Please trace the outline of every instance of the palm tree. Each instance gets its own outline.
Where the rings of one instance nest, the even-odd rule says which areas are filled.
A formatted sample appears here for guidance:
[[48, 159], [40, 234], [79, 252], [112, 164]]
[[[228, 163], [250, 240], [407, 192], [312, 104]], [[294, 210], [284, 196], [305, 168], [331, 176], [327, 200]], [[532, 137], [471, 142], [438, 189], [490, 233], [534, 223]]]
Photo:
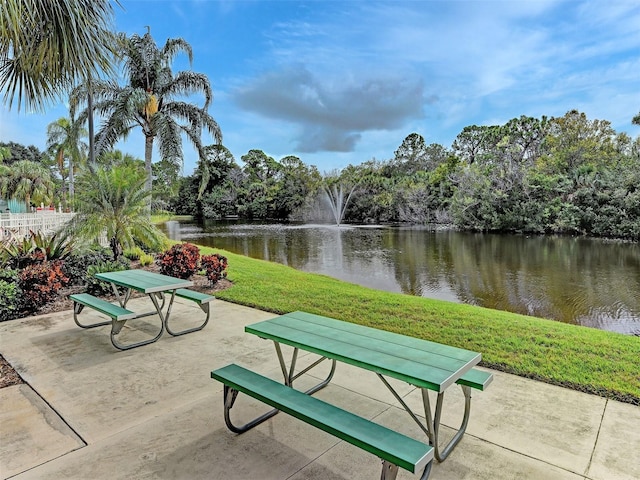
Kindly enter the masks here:
[[[141, 128], [145, 138], [145, 166], [147, 177], [145, 188], [150, 192], [152, 185], [152, 151], [156, 139], [162, 159], [181, 166], [183, 161], [182, 134], [186, 135], [198, 152], [201, 159], [205, 156], [200, 138], [202, 129], [206, 129], [217, 142], [221, 143], [221, 134], [218, 124], [206, 111], [214, 96], [207, 75], [189, 71], [181, 71], [174, 75], [169, 65], [180, 51], [186, 53], [192, 63], [192, 48], [183, 38], [168, 39], [163, 48], [159, 49], [148, 31], [144, 36], [133, 35], [129, 39], [121, 33], [117, 47], [130, 83], [123, 87], [112, 81], [94, 80], [91, 87], [94, 101], [93, 110], [105, 118], [103, 127], [97, 134], [96, 155], [113, 147], [118, 140], [127, 136], [136, 126]], [[87, 85], [80, 85], [71, 94], [72, 105], [84, 102], [88, 95]], [[177, 98], [194, 93], [204, 94], [205, 102], [202, 107], [182, 101]], [[85, 119], [88, 114], [85, 110], [80, 117]]]
[[0, 90], [4, 91], [3, 101], [11, 108], [13, 102], [17, 101], [19, 111], [23, 102], [27, 110], [43, 110], [47, 101], [59, 97], [80, 80], [87, 80], [99, 72], [110, 68], [112, 55], [113, 35], [110, 28], [113, 21], [113, 10], [109, 0], [3, 0], [0, 10]]
[[163, 233], [151, 222], [146, 210], [150, 193], [145, 190], [145, 171], [135, 164], [122, 164], [108, 167], [96, 166], [92, 169], [84, 169], [78, 176], [78, 191], [75, 198], [77, 214], [68, 226], [69, 230], [79, 237], [94, 240], [106, 233], [115, 261], [122, 253], [124, 248], [134, 248], [138, 242], [156, 251], [162, 248], [166, 239]]
[[49, 124], [47, 128], [47, 146], [55, 155], [63, 180], [63, 190], [64, 188], [64, 166], [65, 158], [68, 158], [69, 198], [73, 200], [74, 192], [74, 169], [81, 164], [82, 160], [86, 157], [86, 152], [88, 147], [81, 139], [87, 136], [87, 132], [83, 127], [83, 122], [77, 121], [73, 117], [69, 118], [61, 117], [56, 121]]
[[1, 190], [1, 194], [7, 198], [14, 198], [18, 200], [24, 200], [28, 208], [32, 202], [50, 204], [53, 200], [53, 193], [55, 189], [55, 185], [51, 176], [51, 172], [47, 168], [40, 164], [29, 160], [22, 160], [14, 163], [9, 167], [9, 173], [6, 178], [3, 174], [3, 179], [0, 185]]

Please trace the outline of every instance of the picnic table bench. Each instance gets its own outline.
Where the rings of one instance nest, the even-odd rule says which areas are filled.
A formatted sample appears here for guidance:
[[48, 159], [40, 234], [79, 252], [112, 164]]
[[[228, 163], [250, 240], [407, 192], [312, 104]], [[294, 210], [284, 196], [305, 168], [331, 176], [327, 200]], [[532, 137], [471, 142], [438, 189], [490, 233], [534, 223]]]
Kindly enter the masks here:
[[[190, 281], [138, 269], [99, 273], [95, 275], [97, 279], [110, 283], [119, 305], [116, 305], [86, 293], [69, 295], [69, 298], [74, 301], [74, 320], [77, 325], [83, 328], [93, 328], [111, 323], [111, 342], [118, 349], [125, 350], [148, 344], [157, 341], [162, 335], [165, 329], [171, 335], [176, 336], [200, 330], [206, 326], [210, 317], [210, 304], [216, 297], [187, 289], [194, 284]], [[195, 302], [205, 314], [205, 320], [194, 327], [176, 331], [171, 329], [169, 322], [171, 312], [175, 297], [179, 297]], [[118, 335], [128, 320], [137, 319], [154, 315], [158, 315], [160, 322], [160, 328], [155, 336], [141, 341], [127, 344], [118, 341]], [[134, 290], [146, 294], [152, 301], [154, 309], [147, 312], [135, 312], [126, 308]], [[112, 319], [90, 324], [81, 323], [78, 317], [84, 307], [89, 307]], [[118, 288], [122, 286], [125, 290], [122, 294]], [[166, 297], [170, 298], [165, 310]]]
[[[424, 467], [422, 479], [429, 475], [432, 458], [443, 462], [464, 435], [470, 414], [471, 389], [485, 390], [492, 381], [491, 373], [474, 368], [482, 358], [479, 353], [303, 312], [294, 312], [245, 327], [245, 331], [273, 341], [284, 380], [283, 385], [233, 364], [211, 372], [211, 378], [224, 383], [224, 408], [225, 422], [231, 431], [242, 433], [283, 411], [383, 458], [383, 479], [389, 480], [396, 477], [398, 467], [414, 472]], [[352, 434], [349, 424], [359, 425], [360, 431], [382, 433], [381, 426], [331, 405], [309, 396], [329, 384], [334, 374], [337, 362], [345, 363], [375, 373], [426, 435], [429, 443], [419, 442], [394, 432], [395, 444], [404, 455], [386, 445], [370, 443], [363, 437]], [[439, 443], [439, 429], [445, 391], [454, 384], [461, 386], [465, 399], [465, 404], [462, 424], [452, 439], [442, 448]], [[239, 392], [252, 396], [275, 408], [241, 426], [233, 425], [230, 413]], [[407, 382], [420, 390], [423, 401], [425, 420], [421, 420], [388, 381], [387, 377]], [[332, 365], [326, 378], [304, 392], [293, 389], [293, 382], [317, 366], [329, 359]], [[299, 350], [316, 353], [320, 357], [296, 372]], [[287, 365], [280, 344], [294, 347], [291, 359]], [[330, 425], [323, 424], [324, 415], [329, 413], [341, 419]], [[437, 392], [436, 406], [432, 413], [428, 391]]]
[[383, 460], [381, 480], [394, 480], [399, 466], [413, 473], [423, 471], [421, 479], [426, 479], [429, 474], [434, 454], [433, 447], [392, 430], [323, 401], [234, 364], [211, 372], [211, 377], [224, 384], [225, 420], [229, 428], [237, 433], [241, 433], [254, 426], [235, 427], [228, 416], [239, 391], [247, 394], [273, 407], [278, 411], [284, 412], [375, 455]]

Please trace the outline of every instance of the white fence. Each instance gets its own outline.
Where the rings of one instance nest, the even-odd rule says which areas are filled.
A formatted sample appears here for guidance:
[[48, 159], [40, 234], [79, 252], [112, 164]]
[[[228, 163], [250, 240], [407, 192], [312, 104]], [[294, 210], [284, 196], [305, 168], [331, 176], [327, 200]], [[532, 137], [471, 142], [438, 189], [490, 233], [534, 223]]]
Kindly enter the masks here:
[[35, 233], [41, 232], [43, 234], [48, 235], [52, 234], [66, 224], [74, 217], [75, 213], [61, 213], [53, 211], [42, 211], [44, 212], [14, 214], [8, 213], [0, 214], [0, 239], [4, 241], [20, 240], [29, 236], [31, 231]]

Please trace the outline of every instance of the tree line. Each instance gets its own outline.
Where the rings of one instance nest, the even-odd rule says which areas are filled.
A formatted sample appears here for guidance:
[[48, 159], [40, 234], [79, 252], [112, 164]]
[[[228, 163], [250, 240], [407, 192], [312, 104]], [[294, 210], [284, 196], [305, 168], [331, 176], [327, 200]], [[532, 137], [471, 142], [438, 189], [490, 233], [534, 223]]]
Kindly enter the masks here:
[[249, 219], [310, 221], [327, 219], [331, 211], [333, 192], [342, 191], [343, 221], [354, 223], [389, 223], [400, 222], [440, 225], [475, 231], [579, 234], [634, 239], [640, 239], [640, 136], [633, 139], [626, 133], [617, 133], [606, 120], [589, 120], [584, 113], [573, 110], [561, 117], [547, 118], [518, 117], [502, 125], [465, 127], [449, 148], [436, 144], [427, 145], [419, 133], [410, 133], [388, 161], [371, 160], [334, 172], [322, 173], [295, 156], [287, 156], [278, 161], [259, 150], [251, 150], [241, 157], [243, 166], [238, 165], [230, 151], [221, 145], [208, 147], [206, 157], [198, 162], [194, 174], [183, 179], [167, 206], [174, 212], [205, 218], [236, 216]]

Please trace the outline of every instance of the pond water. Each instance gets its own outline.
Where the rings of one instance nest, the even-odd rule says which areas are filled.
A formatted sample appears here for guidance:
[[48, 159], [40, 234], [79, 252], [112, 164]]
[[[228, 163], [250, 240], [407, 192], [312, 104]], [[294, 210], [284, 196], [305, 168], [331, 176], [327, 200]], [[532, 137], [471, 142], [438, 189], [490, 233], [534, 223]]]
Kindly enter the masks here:
[[504, 310], [627, 334], [640, 336], [640, 245], [607, 240], [562, 236], [501, 235], [431, 230], [419, 227], [256, 224], [217, 221], [200, 224], [171, 221], [163, 226], [170, 238], [222, 249], [255, 258], [281, 263], [303, 271], [319, 273], [372, 288]]

